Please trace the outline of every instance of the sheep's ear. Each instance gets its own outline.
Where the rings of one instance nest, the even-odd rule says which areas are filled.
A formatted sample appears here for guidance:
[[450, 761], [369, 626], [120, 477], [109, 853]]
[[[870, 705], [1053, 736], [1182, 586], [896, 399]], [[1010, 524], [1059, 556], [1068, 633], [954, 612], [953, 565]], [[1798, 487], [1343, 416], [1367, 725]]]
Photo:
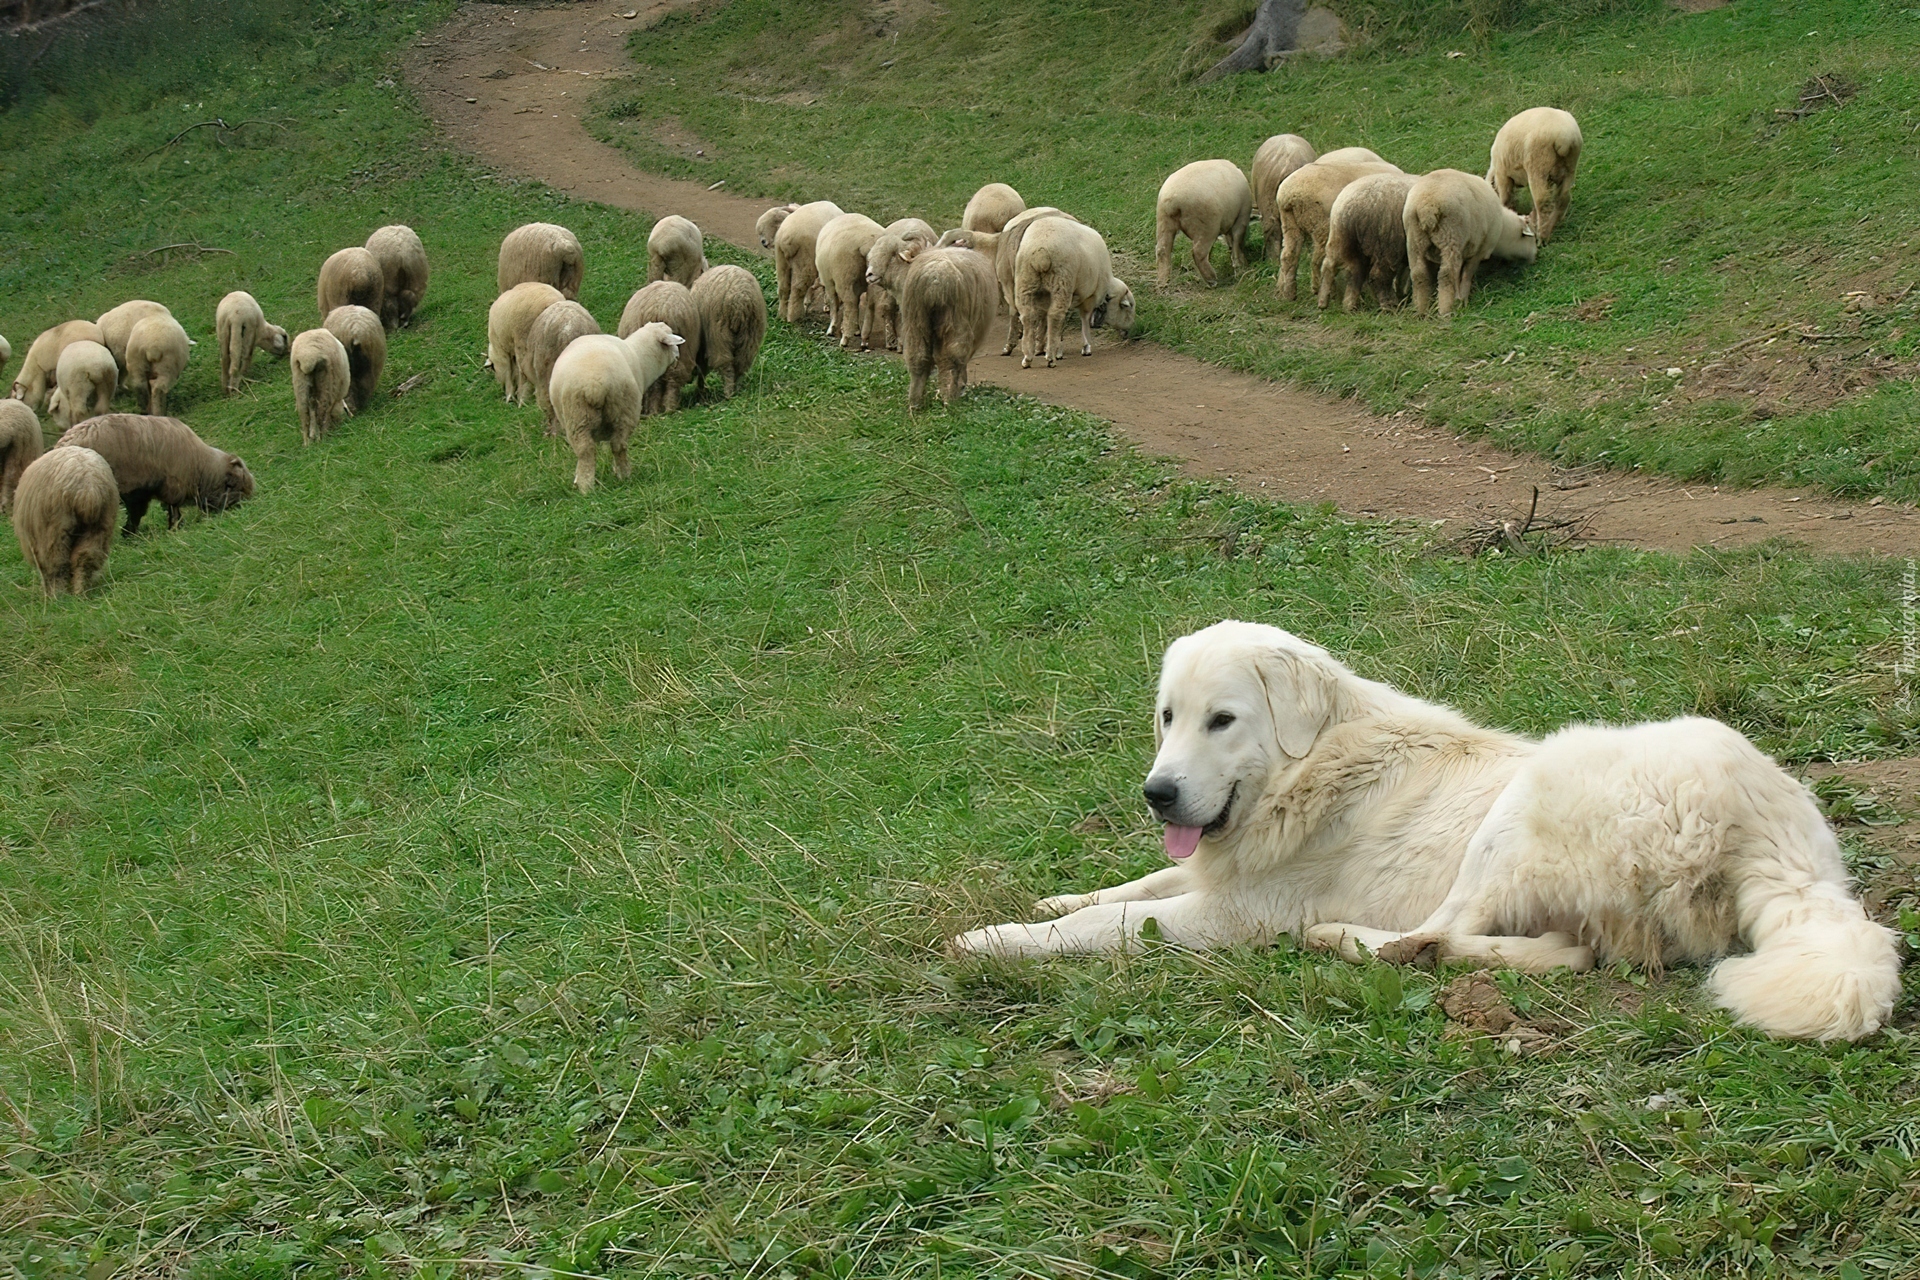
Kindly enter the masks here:
[[683, 345], [685, 340], [680, 336], [675, 334], [669, 333], [665, 339], [668, 344], [674, 348], [677, 349]]
[[231, 472], [238, 473], [242, 473], [246, 471], [246, 467], [242, 459], [235, 455], [229, 455], [228, 460], [227, 469]]

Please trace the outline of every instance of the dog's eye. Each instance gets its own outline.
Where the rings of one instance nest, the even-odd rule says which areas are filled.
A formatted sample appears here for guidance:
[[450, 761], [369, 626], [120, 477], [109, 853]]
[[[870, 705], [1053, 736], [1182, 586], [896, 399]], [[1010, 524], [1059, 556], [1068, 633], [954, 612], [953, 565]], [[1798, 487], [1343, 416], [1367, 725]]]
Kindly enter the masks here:
[[1210, 731], [1217, 731], [1225, 729], [1234, 723], [1236, 718], [1232, 713], [1221, 712], [1216, 714], [1210, 719], [1208, 727]]
[[1171, 708], [1164, 708], [1161, 713], [1161, 720], [1163, 725], [1170, 725], [1173, 717], [1173, 713]]

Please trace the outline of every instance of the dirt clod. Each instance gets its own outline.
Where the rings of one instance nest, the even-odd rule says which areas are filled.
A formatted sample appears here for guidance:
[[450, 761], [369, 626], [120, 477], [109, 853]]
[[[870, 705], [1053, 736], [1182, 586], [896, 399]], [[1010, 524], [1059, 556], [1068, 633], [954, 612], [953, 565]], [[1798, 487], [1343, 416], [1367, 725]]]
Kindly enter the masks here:
[[1457, 977], [1441, 993], [1438, 1001], [1449, 1022], [1443, 1034], [1451, 1038], [1489, 1037], [1502, 1041], [1507, 1052], [1516, 1056], [1540, 1056], [1558, 1050], [1561, 1039], [1573, 1029], [1566, 1023], [1550, 1018], [1527, 1019], [1520, 1017], [1495, 982], [1491, 970], [1480, 970]]

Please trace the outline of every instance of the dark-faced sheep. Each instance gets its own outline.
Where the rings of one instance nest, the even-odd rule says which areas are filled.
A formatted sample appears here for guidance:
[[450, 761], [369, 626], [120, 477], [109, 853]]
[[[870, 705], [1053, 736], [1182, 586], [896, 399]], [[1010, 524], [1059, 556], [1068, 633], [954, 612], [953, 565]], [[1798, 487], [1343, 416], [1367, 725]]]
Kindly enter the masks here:
[[1517, 113], [1500, 128], [1492, 145], [1489, 170], [1486, 177], [1503, 205], [1515, 208], [1514, 193], [1517, 183], [1525, 183], [1532, 200], [1532, 223], [1539, 242], [1545, 245], [1568, 209], [1583, 144], [1582, 133], [1573, 114], [1555, 108], [1537, 107]]
[[1449, 320], [1455, 305], [1467, 302], [1478, 265], [1490, 257], [1531, 262], [1537, 257], [1538, 241], [1526, 218], [1502, 205], [1492, 186], [1479, 176], [1445, 168], [1419, 177], [1408, 192], [1403, 216], [1414, 308], [1424, 316], [1433, 288], [1435, 265], [1438, 269], [1439, 314]]
[[556, 361], [549, 388], [562, 431], [576, 457], [575, 486], [583, 494], [594, 488], [598, 445], [608, 443], [616, 477], [625, 480], [631, 472], [627, 442], [640, 423], [645, 390], [673, 364], [682, 340], [663, 323], [652, 321], [623, 339], [607, 335], [589, 335], [574, 340]]
[[267, 323], [258, 301], [247, 291], [234, 291], [223, 297], [216, 311], [216, 339], [220, 354], [221, 382], [224, 395], [232, 395], [248, 377], [255, 350], [265, 351], [273, 355], [286, 356], [291, 340], [285, 328]]
[[1026, 205], [1019, 192], [1008, 184], [995, 182], [983, 185], [967, 202], [960, 225], [961, 229], [973, 231], [1000, 232], [1009, 220], [1025, 210]]
[[1329, 213], [1328, 268], [1322, 273], [1317, 305], [1324, 310], [1328, 304], [1337, 268], [1345, 273], [1344, 311], [1357, 311], [1363, 282], [1370, 288], [1377, 306], [1384, 310], [1397, 305], [1401, 283], [1408, 273], [1407, 242], [1403, 219], [1406, 197], [1416, 178], [1402, 173], [1382, 173], [1359, 178], [1341, 191]]
[[412, 228], [403, 224], [393, 224], [376, 229], [368, 238], [364, 246], [380, 264], [383, 277], [383, 295], [380, 313], [383, 327], [390, 330], [408, 325], [424, 296], [430, 273], [427, 255], [419, 236]]
[[385, 329], [379, 317], [369, 309], [358, 306], [344, 306], [335, 309], [326, 316], [322, 326], [338, 338], [349, 356], [350, 382], [347, 400], [350, 411], [357, 414], [366, 408], [375, 395], [386, 357]]
[[164, 414], [169, 396], [185, 369], [192, 344], [184, 329], [171, 314], [145, 317], [135, 325], [127, 340], [125, 364], [125, 385], [143, 405], [148, 414]]
[[156, 301], [137, 299], [122, 303], [102, 314], [97, 321], [101, 330], [101, 341], [113, 355], [122, 385], [130, 388], [134, 385], [128, 377], [128, 342], [135, 327], [144, 320], [160, 316], [172, 316], [168, 307]]
[[56, 372], [57, 387], [49, 399], [49, 416], [64, 429], [85, 418], [109, 412], [118, 381], [113, 356], [103, 344], [83, 341], [69, 344], [62, 350]]
[[135, 535], [150, 504], [156, 501], [165, 509], [168, 529], [178, 528], [184, 507], [191, 505], [210, 515], [229, 510], [254, 494], [254, 480], [242, 459], [208, 444], [183, 422], [171, 417], [116, 413], [90, 419], [69, 429], [55, 445], [88, 448], [106, 460], [127, 513], [125, 536]]
[[860, 350], [868, 349], [872, 311], [867, 295], [867, 252], [886, 229], [863, 214], [849, 213], [832, 218], [821, 229], [815, 241], [815, 269], [827, 299], [829, 319], [827, 337], [837, 336], [843, 349], [857, 344]]
[[942, 400], [950, 406], [966, 389], [968, 365], [984, 341], [996, 311], [997, 287], [990, 262], [977, 251], [963, 248], [921, 249], [910, 247], [912, 258], [901, 286], [901, 319], [903, 354], [910, 378], [909, 409], [915, 413], [925, 406], [931, 374], [940, 371]]
[[84, 595], [91, 580], [106, 566], [119, 499], [111, 467], [100, 455], [86, 448], [54, 448], [25, 467], [17, 486], [13, 512], [14, 528], [24, 559], [38, 570], [45, 595], [51, 597], [65, 590]]
[[18, 481], [25, 468], [43, 453], [44, 438], [37, 414], [22, 401], [9, 398], [0, 401], [0, 513], [10, 508]]
[[1302, 251], [1309, 248], [1309, 285], [1317, 296], [1326, 260], [1328, 221], [1333, 203], [1342, 189], [1356, 179], [1375, 173], [1400, 171], [1385, 162], [1339, 162], [1322, 159], [1297, 170], [1280, 183], [1275, 199], [1281, 223], [1283, 242], [1278, 274], [1278, 293], [1289, 302], [1297, 296], [1297, 268]]
[[548, 223], [530, 223], [515, 229], [504, 238], [499, 252], [497, 274], [497, 290], [502, 294], [522, 283], [535, 282], [552, 286], [568, 299], [577, 299], [584, 274], [584, 254], [577, 236], [565, 227]]
[[790, 323], [798, 323], [808, 311], [810, 293], [818, 281], [815, 253], [817, 237], [824, 226], [845, 211], [831, 201], [816, 201], [792, 210], [779, 224], [774, 236], [774, 251], [777, 287], [777, 304], [781, 318]]
[[336, 336], [325, 328], [303, 331], [292, 340], [289, 358], [296, 408], [301, 426], [303, 443], [312, 445], [333, 429], [348, 413], [346, 400], [351, 384], [351, 369], [347, 351]]
[[1047, 366], [1054, 367], [1061, 354], [1062, 328], [1067, 311], [1077, 306], [1080, 310], [1084, 357], [1092, 354], [1091, 329], [1106, 324], [1126, 335], [1134, 321], [1134, 300], [1129, 286], [1112, 274], [1110, 252], [1098, 231], [1066, 218], [1040, 218], [1028, 226], [1015, 260], [1015, 294], [1023, 328], [1022, 367], [1029, 367], [1037, 350], [1036, 327], [1043, 331]]
[[11, 388], [11, 395], [37, 411], [44, 407], [51, 391], [57, 384], [58, 361], [65, 348], [74, 342], [89, 341], [105, 346], [104, 335], [96, 321], [73, 320], [52, 327], [40, 333], [30, 346]]
[[565, 299], [560, 290], [544, 282], [528, 281], [513, 286], [499, 296], [490, 307], [488, 323], [488, 345], [485, 363], [503, 387], [507, 401], [523, 405], [535, 392], [531, 352], [525, 348], [527, 336], [534, 322], [547, 307]]
[[688, 287], [709, 267], [704, 255], [703, 236], [699, 227], [689, 219], [676, 215], [660, 218], [648, 235], [648, 283], [670, 279]]
[[697, 376], [702, 390], [709, 370], [722, 376], [725, 397], [734, 397], [740, 381], [749, 372], [764, 339], [768, 322], [768, 309], [759, 281], [746, 269], [729, 264], [708, 269], [694, 284], [691, 293], [701, 318], [701, 345]]
[[1314, 148], [1306, 139], [1294, 134], [1279, 134], [1268, 138], [1254, 154], [1251, 171], [1251, 184], [1263, 234], [1263, 252], [1270, 261], [1278, 258], [1283, 241], [1276, 200], [1278, 186], [1291, 173], [1316, 159]]
[[586, 308], [577, 302], [563, 299], [548, 306], [537, 316], [525, 339], [534, 379], [536, 400], [542, 412], [544, 434], [552, 436], [559, 432], [550, 396], [550, 379], [552, 368], [562, 351], [577, 337], [602, 333], [602, 329]]
[[678, 411], [682, 390], [694, 378], [699, 357], [702, 329], [701, 314], [690, 290], [673, 280], [660, 280], [647, 285], [633, 294], [623, 311], [616, 333], [619, 338], [625, 339], [648, 323], [661, 322], [682, 339], [676, 358], [663, 374], [647, 387], [643, 396], [642, 411], [646, 415]]
[[362, 306], [379, 315], [385, 300], [385, 274], [379, 261], [367, 248], [356, 246], [335, 251], [322, 265], [317, 286], [318, 312], [322, 319], [338, 307], [352, 305]]

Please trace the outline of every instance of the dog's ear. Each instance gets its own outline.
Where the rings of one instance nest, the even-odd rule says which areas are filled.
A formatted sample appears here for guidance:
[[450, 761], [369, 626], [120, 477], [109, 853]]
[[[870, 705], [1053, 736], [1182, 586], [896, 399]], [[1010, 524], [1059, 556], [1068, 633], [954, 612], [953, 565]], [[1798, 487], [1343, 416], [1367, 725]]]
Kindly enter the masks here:
[[1263, 686], [1277, 743], [1286, 756], [1298, 760], [1307, 755], [1332, 716], [1336, 676], [1319, 657], [1276, 647], [1257, 651], [1253, 659], [1254, 670]]

